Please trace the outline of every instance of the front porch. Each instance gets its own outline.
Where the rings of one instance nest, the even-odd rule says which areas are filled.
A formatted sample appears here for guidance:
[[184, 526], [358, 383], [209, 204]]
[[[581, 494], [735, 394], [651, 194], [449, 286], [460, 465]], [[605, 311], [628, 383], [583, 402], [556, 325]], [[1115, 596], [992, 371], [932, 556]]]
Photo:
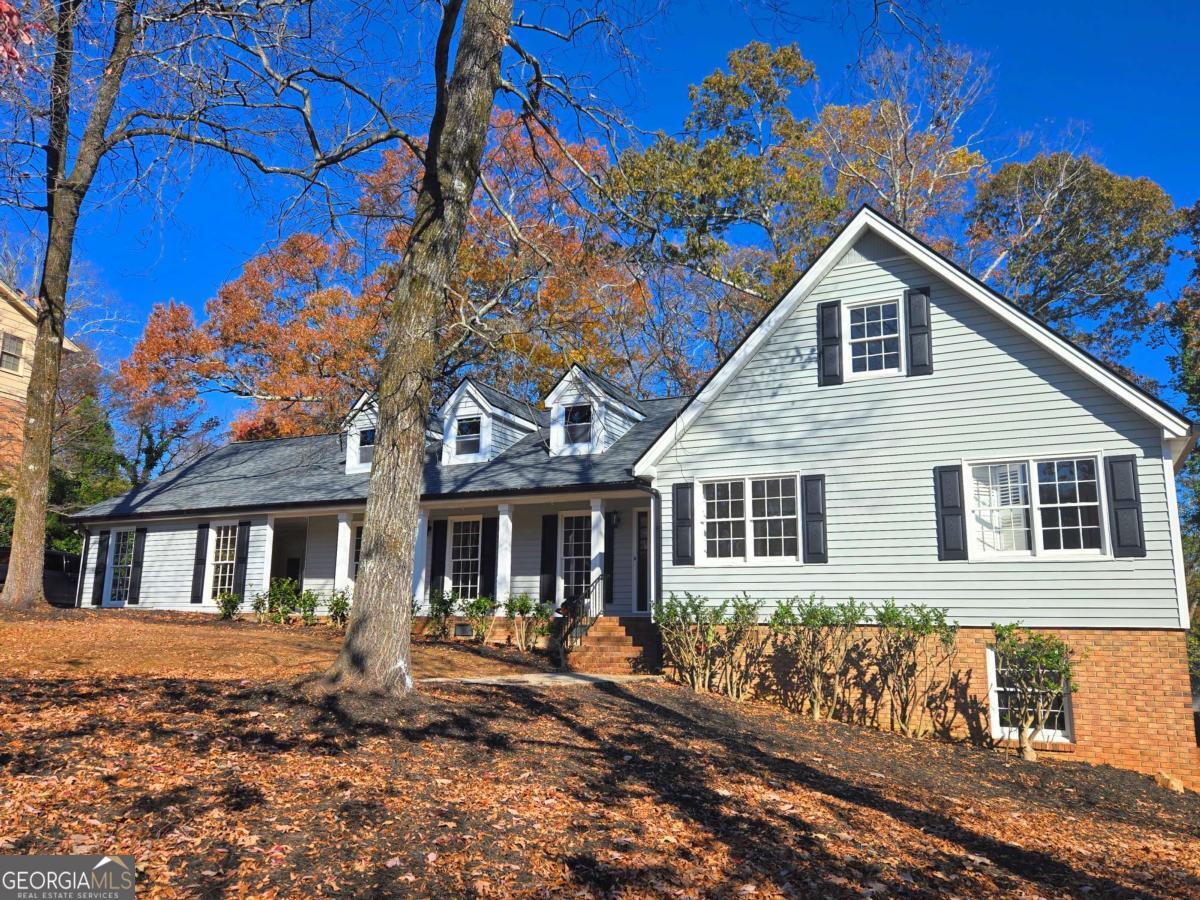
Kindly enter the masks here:
[[422, 509], [414, 574], [414, 594], [419, 612], [427, 612], [429, 592], [439, 590], [465, 600], [487, 595], [501, 605], [512, 595], [526, 594], [535, 601], [559, 606], [566, 600], [585, 598], [593, 604], [593, 615], [632, 617], [651, 615], [655, 580], [654, 527], [650, 495], [632, 491], [594, 496], [562, 496], [548, 502], [545, 497], [468, 505], [461, 503], [431, 503]]

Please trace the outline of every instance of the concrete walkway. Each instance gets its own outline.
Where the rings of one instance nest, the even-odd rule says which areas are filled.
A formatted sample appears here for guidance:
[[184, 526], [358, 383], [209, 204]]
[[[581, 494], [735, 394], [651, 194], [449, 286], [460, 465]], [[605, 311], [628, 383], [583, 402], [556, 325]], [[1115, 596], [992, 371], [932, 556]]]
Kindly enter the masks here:
[[469, 684], [503, 686], [540, 687], [550, 688], [575, 686], [583, 684], [621, 683], [659, 679], [662, 676], [650, 674], [591, 674], [568, 672], [536, 672], [518, 674], [456, 678], [446, 677], [435, 677], [418, 679], [419, 683], [430, 684], [446, 683], [451, 684]]

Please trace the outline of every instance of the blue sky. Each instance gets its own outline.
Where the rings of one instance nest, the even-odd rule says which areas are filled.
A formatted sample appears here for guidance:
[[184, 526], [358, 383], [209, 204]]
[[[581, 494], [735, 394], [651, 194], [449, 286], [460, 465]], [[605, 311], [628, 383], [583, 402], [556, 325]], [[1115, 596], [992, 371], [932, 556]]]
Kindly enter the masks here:
[[[1200, 85], [1200, 68], [1195, 61], [1195, 38], [1200, 32], [1200, 4], [1189, 2], [1134, 3], [1106, 1], [1055, 3], [1010, 0], [1002, 5], [983, 0], [948, 1], [928, 8], [947, 40], [987, 55], [993, 73], [991, 129], [1001, 147], [1021, 132], [1060, 134], [1074, 121], [1087, 128], [1086, 143], [1108, 167], [1122, 174], [1148, 176], [1163, 186], [1180, 205], [1200, 198], [1200, 121], [1196, 114]], [[81, 236], [77, 258], [84, 260], [132, 319], [128, 337], [135, 338], [154, 303], [173, 298], [201, 308], [207, 297], [278, 234], [268, 206], [254, 206], [242, 181], [213, 168], [201, 171], [185, 188], [165, 220], [140, 207], [109, 208], [92, 215]], [[675, 3], [648, 36], [649, 47], [636, 84], [635, 118], [642, 127], [674, 129], [687, 111], [687, 88], [724, 61], [726, 53], [752, 39], [795, 40], [816, 65], [823, 92], [836, 92], [857, 54], [858, 33], [852, 25], [814, 20], [786, 33], [764, 17], [747, 14], [744, 4], [709, 1]], [[1135, 360], [1138, 367], [1160, 378], [1167, 374], [1159, 353], [1141, 349]], [[811, 3], [814, 16], [828, 15], [829, 3]]]

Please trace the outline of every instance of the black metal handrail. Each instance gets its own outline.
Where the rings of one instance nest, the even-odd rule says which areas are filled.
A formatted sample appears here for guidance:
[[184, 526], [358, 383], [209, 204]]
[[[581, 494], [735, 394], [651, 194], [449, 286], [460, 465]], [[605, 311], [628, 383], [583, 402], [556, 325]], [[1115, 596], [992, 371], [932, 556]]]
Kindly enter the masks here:
[[573, 649], [580, 644], [590, 628], [603, 613], [604, 603], [605, 578], [602, 574], [592, 582], [586, 591], [572, 597], [565, 606], [570, 610], [568, 614], [571, 618], [569, 633], [569, 649]]

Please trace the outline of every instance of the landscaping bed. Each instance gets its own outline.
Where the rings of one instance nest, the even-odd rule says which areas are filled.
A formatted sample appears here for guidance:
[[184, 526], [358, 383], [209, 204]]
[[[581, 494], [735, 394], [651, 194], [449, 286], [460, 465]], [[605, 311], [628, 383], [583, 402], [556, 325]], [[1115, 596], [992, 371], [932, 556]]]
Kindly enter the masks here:
[[[403, 701], [323, 695], [313, 687], [314, 674], [293, 677], [286, 658], [274, 669], [253, 656], [232, 657], [217, 678], [181, 653], [182, 642], [160, 640], [165, 624], [139, 626], [143, 667], [156, 659], [162, 674], [110, 672], [83, 655], [75, 667], [30, 673], [13, 661], [13, 641], [63, 640], [50, 618], [0, 625], [0, 851], [10, 853], [131, 852], [142, 868], [140, 888], [164, 896], [264, 895], [695, 896], [897, 895], [1200, 896], [1200, 796], [1174, 794], [1129, 771], [1077, 764], [1029, 763], [963, 746], [917, 741], [837, 723], [814, 724], [765, 705], [744, 705], [657, 682], [554, 689], [437, 684]], [[197, 641], [254, 629], [178, 622]], [[106, 615], [59, 620], [86, 637]], [[321, 629], [295, 629], [307, 641], [337, 646]]]

